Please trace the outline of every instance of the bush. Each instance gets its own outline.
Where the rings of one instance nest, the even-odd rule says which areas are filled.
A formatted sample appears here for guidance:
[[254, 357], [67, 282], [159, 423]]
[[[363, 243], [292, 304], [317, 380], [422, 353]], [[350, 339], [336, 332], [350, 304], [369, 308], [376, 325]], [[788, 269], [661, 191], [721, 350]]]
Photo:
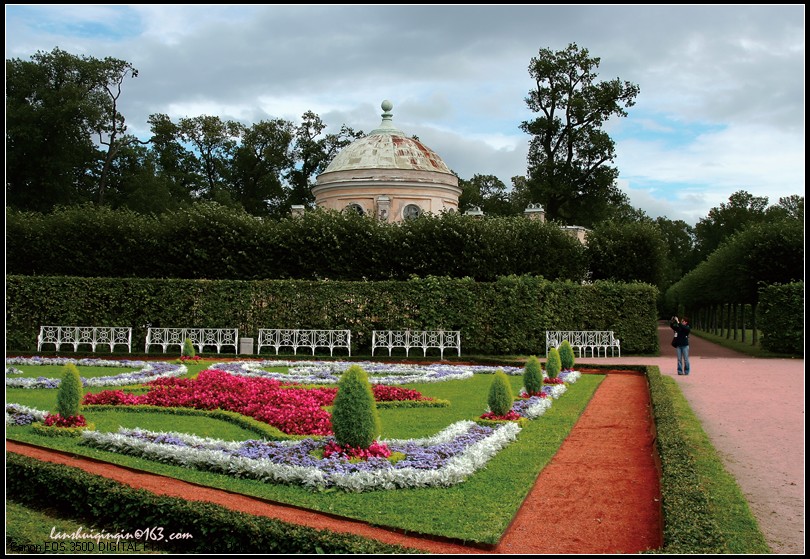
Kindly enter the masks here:
[[543, 378], [541, 364], [539, 360], [536, 356], [530, 356], [527, 360], [524, 370], [524, 386], [526, 391], [530, 396], [541, 392], [543, 384]]
[[81, 403], [83, 396], [83, 389], [79, 372], [74, 364], [68, 363], [63, 370], [63, 376], [57, 394], [57, 412], [61, 417], [66, 418], [79, 415], [81, 410]]
[[194, 346], [190, 338], [186, 338], [184, 341], [181, 354], [182, 357], [186, 357], [193, 358], [196, 354]]
[[504, 416], [511, 410], [514, 400], [510, 384], [507, 376], [502, 370], [498, 370], [495, 374], [490, 390], [488, 400], [490, 411], [497, 416]]
[[566, 339], [561, 344], [558, 351], [562, 370], [574, 370], [575, 357], [574, 352], [570, 344]]
[[549, 350], [549, 354], [546, 365], [546, 373], [550, 379], [556, 379], [561, 369], [561, 364], [560, 355], [556, 347]]
[[352, 365], [343, 374], [338, 383], [338, 390], [333, 403], [332, 418], [332, 427], [337, 443], [342, 446], [350, 446], [356, 448], [369, 448], [379, 436], [381, 432], [381, 425], [372, 389], [365, 371], [358, 365]]

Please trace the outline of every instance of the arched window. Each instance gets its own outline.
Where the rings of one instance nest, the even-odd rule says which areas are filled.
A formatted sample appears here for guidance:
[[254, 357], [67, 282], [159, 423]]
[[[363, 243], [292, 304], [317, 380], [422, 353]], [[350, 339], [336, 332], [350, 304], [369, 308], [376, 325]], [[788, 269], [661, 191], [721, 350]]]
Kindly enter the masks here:
[[352, 203], [347, 205], [344, 209], [344, 211], [349, 212], [354, 212], [360, 215], [364, 215], [365, 212], [362, 206], [356, 203]]
[[403, 212], [403, 219], [414, 219], [418, 217], [422, 214], [422, 209], [418, 205], [414, 204], [409, 204], [404, 207]]

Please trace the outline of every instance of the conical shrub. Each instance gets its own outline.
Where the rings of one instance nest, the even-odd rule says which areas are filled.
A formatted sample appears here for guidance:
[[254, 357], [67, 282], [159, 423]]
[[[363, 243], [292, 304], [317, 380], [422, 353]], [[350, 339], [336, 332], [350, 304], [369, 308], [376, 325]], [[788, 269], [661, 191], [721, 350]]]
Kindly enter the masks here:
[[575, 357], [574, 352], [570, 344], [566, 339], [561, 344], [559, 348], [559, 354], [562, 370], [574, 370]]
[[332, 418], [332, 428], [338, 445], [367, 449], [381, 434], [381, 425], [372, 389], [365, 371], [358, 365], [352, 365], [343, 374], [338, 383], [338, 390], [333, 403]]
[[525, 389], [528, 394], [531, 395], [539, 393], [542, 389], [543, 381], [542, 368], [539, 359], [535, 356], [530, 356], [527, 360], [524, 370], [523, 380]]
[[546, 373], [550, 379], [556, 379], [561, 369], [561, 362], [559, 353], [556, 348], [550, 348], [549, 353], [546, 365]]
[[512, 409], [513, 401], [513, 396], [511, 386], [508, 378], [503, 370], [499, 370], [495, 373], [488, 397], [488, 404], [491, 412], [498, 416], [504, 416]]
[[81, 403], [83, 396], [83, 389], [79, 372], [74, 364], [69, 363], [64, 366], [62, 379], [57, 394], [57, 413], [61, 416], [65, 418], [79, 415], [81, 410]]
[[182, 348], [181, 356], [193, 358], [196, 354], [194, 346], [190, 338], [185, 338]]

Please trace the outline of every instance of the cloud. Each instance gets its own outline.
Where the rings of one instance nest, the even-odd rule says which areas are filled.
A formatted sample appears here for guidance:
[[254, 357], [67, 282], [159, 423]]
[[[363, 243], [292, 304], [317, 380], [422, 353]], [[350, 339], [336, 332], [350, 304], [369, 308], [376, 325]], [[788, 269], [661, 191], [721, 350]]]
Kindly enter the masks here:
[[779, 196], [804, 193], [804, 5], [663, 5], [659, 6], [601, 5], [316, 5], [110, 5], [6, 5], [6, 57], [24, 57], [56, 46], [75, 54], [120, 58], [132, 63], [141, 74], [126, 84], [120, 105], [132, 132], [148, 134], [148, 115], [163, 112], [175, 118], [207, 114], [250, 123], [271, 117], [297, 121], [306, 110], [317, 112], [334, 132], [343, 124], [368, 132], [379, 124], [380, 102], [387, 98], [394, 102], [394, 123], [406, 132], [417, 135], [465, 179], [475, 174], [494, 174], [508, 185], [512, 176], [525, 174], [529, 137], [520, 131], [520, 122], [533, 117], [523, 101], [533, 85], [527, 70], [530, 61], [543, 48], [559, 50], [574, 42], [599, 59], [598, 80], [620, 79], [639, 85], [640, 93], [625, 119], [613, 119], [606, 127], [618, 146], [616, 164], [629, 189], [631, 202], [638, 201], [648, 213], [676, 213], [691, 224], [740, 188], [777, 202]]

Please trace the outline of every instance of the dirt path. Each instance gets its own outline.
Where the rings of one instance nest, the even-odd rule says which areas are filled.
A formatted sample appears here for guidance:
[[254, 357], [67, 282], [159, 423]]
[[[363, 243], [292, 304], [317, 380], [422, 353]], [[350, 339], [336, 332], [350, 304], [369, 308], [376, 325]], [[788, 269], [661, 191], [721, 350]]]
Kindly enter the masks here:
[[498, 547], [483, 549], [451, 542], [415, 537], [349, 520], [195, 485], [173, 479], [6, 440], [7, 450], [45, 460], [69, 465], [156, 493], [194, 500], [208, 501], [250, 514], [267, 516], [316, 528], [358, 534], [385, 542], [424, 550], [438, 554], [500, 553], [518, 554], [553, 553], [633, 553], [661, 546], [661, 523], [659, 478], [653, 457], [652, 423], [646, 379], [641, 374], [610, 374], [601, 384], [589, 405], [551, 462], [541, 473], [534, 487]]

